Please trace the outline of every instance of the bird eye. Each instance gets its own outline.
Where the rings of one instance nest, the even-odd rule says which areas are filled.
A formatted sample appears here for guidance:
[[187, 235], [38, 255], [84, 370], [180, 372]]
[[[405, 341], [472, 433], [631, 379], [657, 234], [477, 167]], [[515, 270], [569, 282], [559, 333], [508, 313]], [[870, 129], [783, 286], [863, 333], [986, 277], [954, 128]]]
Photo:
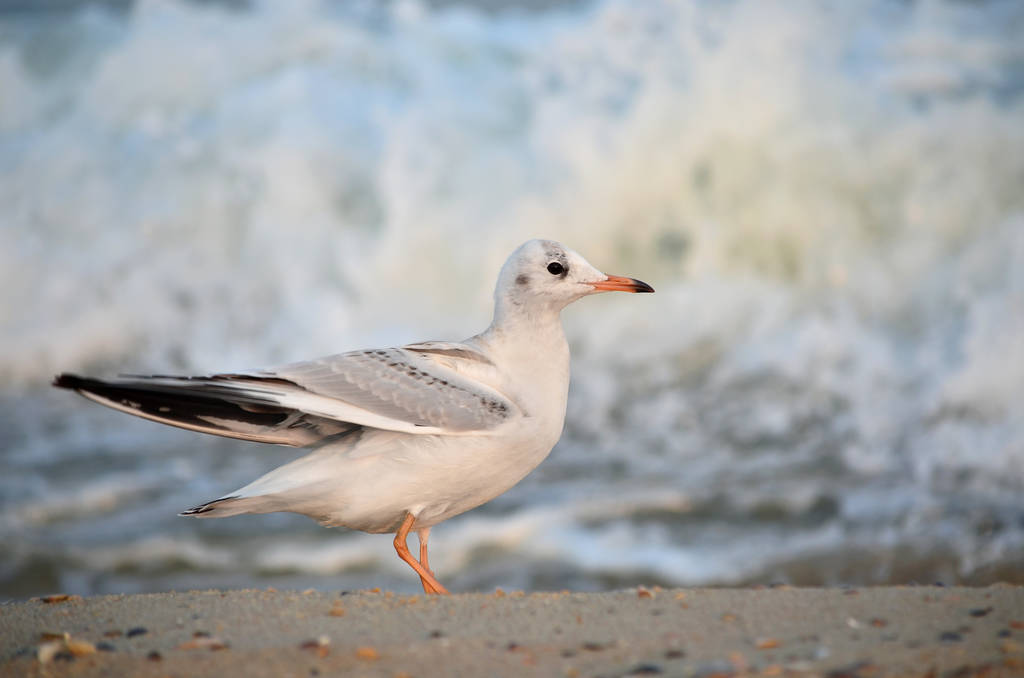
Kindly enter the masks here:
[[565, 270], [563, 266], [558, 262], [550, 262], [547, 267], [548, 272], [554, 275], [561, 275]]

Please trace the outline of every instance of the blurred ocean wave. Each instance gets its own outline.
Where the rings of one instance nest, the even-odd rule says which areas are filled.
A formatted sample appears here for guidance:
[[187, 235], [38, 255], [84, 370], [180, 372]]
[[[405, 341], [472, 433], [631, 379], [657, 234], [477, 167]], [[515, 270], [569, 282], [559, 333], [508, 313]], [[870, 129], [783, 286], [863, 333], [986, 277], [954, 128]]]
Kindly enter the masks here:
[[529, 236], [561, 239], [603, 270], [640, 277], [659, 289], [647, 304], [593, 298], [566, 311], [574, 375], [565, 435], [549, 459], [514, 491], [437, 529], [435, 566], [453, 588], [602, 588], [632, 584], [1021, 582], [1024, 549], [1024, 137], [1024, 10], [1016, 2], [590, 2], [541, 7], [527, 3], [206, 3], [142, 0], [132, 3], [53, 3], [47, 12], [0, 4], [0, 349], [0, 596], [19, 597], [59, 589], [82, 593], [208, 586], [372, 586], [416, 590], [385, 538], [320, 528], [298, 516], [275, 515], [200, 522], [177, 519], [175, 512], [236, 487], [294, 456], [294, 451], [212, 439], [125, 418], [48, 388], [54, 372], [200, 372], [262, 366], [360, 347], [469, 336], [487, 325], [495, 273], [509, 251]]

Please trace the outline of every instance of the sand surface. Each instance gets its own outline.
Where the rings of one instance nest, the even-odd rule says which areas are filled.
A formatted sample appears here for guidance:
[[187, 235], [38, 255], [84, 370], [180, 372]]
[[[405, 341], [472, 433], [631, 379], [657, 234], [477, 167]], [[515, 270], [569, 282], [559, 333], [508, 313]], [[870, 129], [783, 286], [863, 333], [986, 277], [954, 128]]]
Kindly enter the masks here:
[[404, 596], [381, 592], [280, 592], [272, 590], [211, 591], [9, 602], [0, 607], [0, 676], [246, 676], [530, 676], [826, 676], [830, 678], [893, 676], [1024, 676], [1024, 587], [998, 585], [986, 588], [886, 587], [863, 589], [633, 589], [608, 593], [463, 594], [446, 597]]

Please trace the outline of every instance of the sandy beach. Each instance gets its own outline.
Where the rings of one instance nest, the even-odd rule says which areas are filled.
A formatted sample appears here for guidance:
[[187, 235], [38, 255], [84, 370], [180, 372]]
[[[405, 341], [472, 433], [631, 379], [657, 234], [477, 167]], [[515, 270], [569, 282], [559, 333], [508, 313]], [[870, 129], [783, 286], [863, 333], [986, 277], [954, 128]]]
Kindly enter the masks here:
[[448, 597], [405, 596], [377, 591], [345, 592], [289, 592], [270, 590], [212, 591], [90, 597], [58, 596], [4, 604], [0, 611], [0, 674], [14, 676], [307, 676], [330, 675], [393, 676], [476, 675], [507, 676], [785, 676], [870, 677], [885, 676], [1024, 676], [1024, 586], [997, 585], [985, 588], [887, 587], [860, 589], [631, 589], [607, 593], [520, 593], [461, 594]]

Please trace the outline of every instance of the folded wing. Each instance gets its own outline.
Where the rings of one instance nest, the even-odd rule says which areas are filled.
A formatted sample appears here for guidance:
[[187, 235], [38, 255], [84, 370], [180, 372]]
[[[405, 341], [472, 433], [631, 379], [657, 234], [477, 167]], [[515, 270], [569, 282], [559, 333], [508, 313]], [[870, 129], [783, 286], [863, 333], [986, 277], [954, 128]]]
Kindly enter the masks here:
[[[518, 414], [517, 406], [498, 391], [459, 372], [427, 352], [412, 347], [352, 352], [250, 373], [220, 374], [206, 377], [126, 376], [107, 381], [64, 374], [55, 378], [54, 386], [72, 389], [97, 402], [134, 415], [191, 430], [249, 440], [302, 447], [360, 426], [417, 434], [458, 434], [489, 430]], [[474, 359], [487, 359], [466, 347]], [[451, 350], [460, 345], [444, 344]]]

